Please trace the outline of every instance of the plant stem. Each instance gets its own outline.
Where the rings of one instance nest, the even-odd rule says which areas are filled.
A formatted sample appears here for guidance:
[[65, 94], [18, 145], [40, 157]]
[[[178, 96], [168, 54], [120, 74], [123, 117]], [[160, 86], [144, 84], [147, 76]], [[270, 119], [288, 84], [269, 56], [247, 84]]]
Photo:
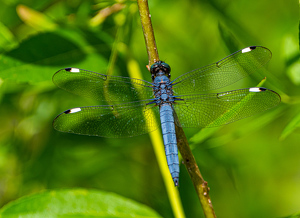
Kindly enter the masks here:
[[149, 62], [149, 66], [150, 66], [156, 62], [159, 61], [159, 57], [157, 49], [155, 40], [154, 33], [151, 21], [151, 16], [149, 10], [148, 4], [148, 0], [138, 0], [138, 4], [140, 16], [141, 21], [144, 35], [146, 45], [148, 56]]
[[[178, 148], [182, 156], [185, 165], [192, 180], [195, 189], [202, 206], [206, 218], [214, 218], [216, 217], [211, 201], [209, 194], [209, 188], [206, 181], [203, 178], [198, 167], [194, 157], [191, 151], [187, 140], [182, 128], [176, 125], [175, 125]], [[148, 6], [148, 0], [138, 0], [138, 4], [141, 21], [149, 60], [150, 67], [155, 62], [159, 61], [159, 57], [154, 36], [154, 33], [151, 21], [151, 17]], [[175, 123], [179, 123], [175, 112], [175, 119], [178, 121]], [[169, 196], [174, 195], [169, 193]], [[174, 212], [176, 216], [176, 213], [173, 207]], [[171, 201], [175, 199], [171, 199]]]
[[[154, 131], [149, 134], [151, 140], [153, 145], [154, 150], [163, 179], [166, 186], [166, 189], [174, 215], [174, 217], [179, 218], [183, 218], [185, 217], [180, 198], [178, 190], [174, 185], [168, 167], [165, 155], [163, 142], [162, 139], [162, 135], [158, 131]], [[150, 67], [155, 62], [159, 61], [159, 58], [157, 50], [154, 36], [154, 32], [152, 26], [148, 4], [147, 0], [138, 0], [138, 4], [140, 16], [144, 34]]]
[[189, 174], [194, 186], [203, 209], [204, 214], [206, 218], [216, 218], [216, 217], [211, 200], [209, 194], [209, 190], [210, 190], [207, 183], [203, 178], [198, 167], [194, 157], [189, 146], [187, 139], [182, 128], [177, 125], [175, 125], [177, 144], [178, 148], [183, 159], [183, 161]]

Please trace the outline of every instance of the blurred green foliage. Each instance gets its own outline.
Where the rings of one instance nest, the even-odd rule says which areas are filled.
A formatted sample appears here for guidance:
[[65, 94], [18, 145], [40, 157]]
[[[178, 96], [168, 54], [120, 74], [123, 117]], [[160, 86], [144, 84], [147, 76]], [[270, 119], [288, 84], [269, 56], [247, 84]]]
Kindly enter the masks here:
[[[114, 68], [113, 74], [127, 76], [127, 62], [129, 58], [137, 61], [144, 73], [144, 79], [150, 81], [151, 77], [145, 66], [148, 60], [136, 3], [132, 0], [118, 3], [114, 1], [52, 0], [33, 1], [29, 0], [5, 0], [0, 3], [0, 186], [0, 206], [20, 197], [46, 189], [65, 188], [91, 188], [116, 193], [151, 207], [164, 217], [173, 217], [172, 211], [148, 136], [142, 136], [125, 139], [111, 139], [65, 134], [54, 131], [51, 124], [56, 115], [68, 108], [98, 104], [60, 90], [52, 84], [51, 78], [56, 71], [65, 67], [76, 67], [99, 72]], [[211, 190], [211, 199], [218, 217], [286, 217], [300, 211], [300, 155], [299, 137], [300, 87], [298, 29], [298, 6], [296, 1], [263, 0], [259, 1], [182, 0], [149, 1], [160, 59], [168, 62], [172, 68], [172, 78], [194, 69], [215, 62], [237, 50], [252, 45], [263, 45], [272, 51], [273, 57], [267, 68], [221, 91], [254, 86], [266, 76], [264, 87], [272, 89], [282, 95], [282, 102], [278, 107], [244, 120], [218, 128], [185, 130], [200, 169]], [[182, 164], [179, 190], [186, 217], [203, 217], [203, 213], [191, 182]]]
[[26, 217], [30, 218], [35, 217], [107, 217], [147, 217], [151, 218], [160, 217], [156, 212], [142, 205], [125, 198], [112, 193], [107, 193], [93, 190], [75, 189], [70, 190], [46, 191], [24, 197], [17, 200], [3, 207], [1, 211], [1, 217]]

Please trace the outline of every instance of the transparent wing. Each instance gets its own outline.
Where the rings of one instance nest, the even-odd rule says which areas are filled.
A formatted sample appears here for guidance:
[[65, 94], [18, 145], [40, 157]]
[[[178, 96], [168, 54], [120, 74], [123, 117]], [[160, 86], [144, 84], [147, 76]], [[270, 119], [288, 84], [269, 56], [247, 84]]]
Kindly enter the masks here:
[[271, 108], [279, 104], [280, 102], [280, 96], [274, 91], [264, 88], [254, 88], [241, 89], [219, 93], [217, 93], [180, 96], [183, 101], [177, 101], [173, 106], [182, 127], [214, 127], [230, 123], [253, 115]]
[[87, 135], [116, 138], [121, 137], [129, 137], [144, 134], [156, 130], [160, 124], [156, 122], [156, 118], [159, 122], [159, 108], [154, 104], [148, 105], [144, 102], [132, 102], [127, 104], [94, 106], [73, 108], [66, 111], [57, 116], [53, 122], [53, 126], [56, 130], [64, 132]]
[[270, 50], [264, 47], [258, 46], [251, 46], [238, 51], [219, 61], [215, 63], [195, 70], [187, 73], [179, 77], [173, 81], [173, 88], [175, 95], [192, 93], [195, 94], [202, 91], [218, 89], [229, 85], [251, 74], [264, 65], [271, 59], [271, 54]]
[[98, 73], [76, 68], [66, 68], [60, 70], [54, 74], [53, 79], [54, 84], [63, 89], [72, 93], [82, 96], [102, 101], [111, 102], [118, 102], [120, 103], [125, 102], [136, 101], [140, 99], [146, 99], [153, 98], [152, 83], [142, 80], [125, 77], [115, 76], [110, 76]]

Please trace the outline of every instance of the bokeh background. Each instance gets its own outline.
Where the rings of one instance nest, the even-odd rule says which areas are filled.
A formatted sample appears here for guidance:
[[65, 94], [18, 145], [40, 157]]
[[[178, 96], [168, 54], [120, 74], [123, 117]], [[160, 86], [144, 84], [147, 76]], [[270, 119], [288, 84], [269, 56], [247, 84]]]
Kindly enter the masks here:
[[[148, 134], [126, 139], [110, 139], [61, 133], [52, 129], [52, 121], [60, 112], [73, 107], [94, 105], [98, 103], [66, 92], [54, 86], [51, 79], [56, 70], [67, 67], [76, 67], [101, 72], [112, 69], [114, 75], [128, 76], [132, 61], [137, 62], [143, 74], [144, 79], [150, 81], [151, 77], [146, 68], [148, 60], [136, 1], [30, 0], [1, 0], [0, 5], [0, 189], [0, 207], [20, 197], [46, 189], [74, 188], [78, 187], [113, 192], [151, 207], [164, 217], [174, 217]], [[273, 57], [264, 69], [220, 91], [256, 86], [266, 76], [264, 87], [272, 89], [281, 95], [282, 103], [277, 107], [263, 113], [219, 128], [207, 129], [184, 129], [204, 178], [209, 183], [211, 199], [217, 216], [226, 218], [285, 217], [300, 211], [300, 89], [298, 2], [286, 0], [261, 0], [257, 1], [239, 0], [190, 0], [166, 1], [150, 0], [149, 5], [160, 58], [172, 67], [172, 79], [191, 70], [213, 63], [238, 50], [251, 45], [263, 45], [272, 51]], [[186, 217], [204, 217], [200, 204], [184, 165], [181, 165], [179, 192]]]

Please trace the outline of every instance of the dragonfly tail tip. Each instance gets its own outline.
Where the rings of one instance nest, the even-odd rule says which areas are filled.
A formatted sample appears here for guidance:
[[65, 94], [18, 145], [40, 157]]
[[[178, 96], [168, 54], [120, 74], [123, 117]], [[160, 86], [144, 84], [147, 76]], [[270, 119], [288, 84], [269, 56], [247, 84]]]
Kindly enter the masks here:
[[178, 188], [179, 183], [179, 179], [178, 178], [174, 178], [173, 180], [176, 188], [177, 186]]

